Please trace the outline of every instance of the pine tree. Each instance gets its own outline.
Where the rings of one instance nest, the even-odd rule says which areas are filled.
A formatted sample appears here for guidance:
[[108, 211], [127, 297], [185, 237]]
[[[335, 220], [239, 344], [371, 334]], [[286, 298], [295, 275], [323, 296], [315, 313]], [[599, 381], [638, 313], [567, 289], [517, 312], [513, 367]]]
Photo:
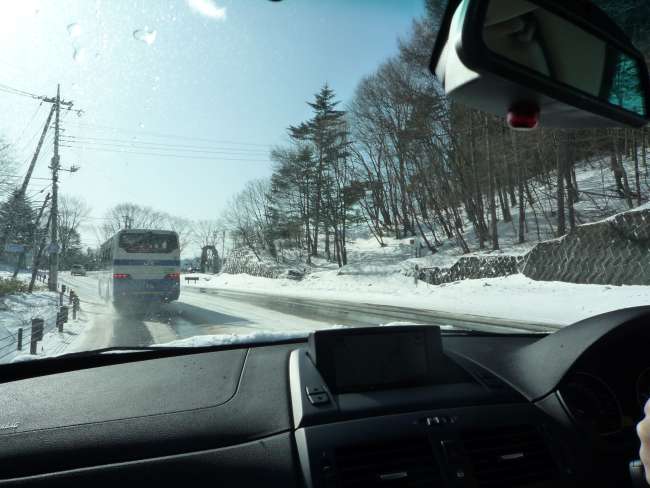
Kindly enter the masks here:
[[0, 250], [4, 251], [5, 244], [12, 243], [27, 245], [31, 245], [33, 241], [36, 212], [29, 201], [26, 196], [16, 189], [12, 193], [8, 200], [0, 205], [0, 230], [2, 233], [0, 236]]
[[[342, 149], [342, 129], [345, 112], [336, 109], [340, 102], [335, 100], [336, 96], [333, 90], [326, 83], [314, 97], [314, 101], [307, 104], [313, 109], [313, 118], [297, 126], [289, 126], [289, 133], [294, 140], [300, 142], [307, 142], [313, 147], [315, 168], [315, 178], [312, 196], [313, 200], [312, 204], [313, 212], [311, 246], [311, 256], [318, 256], [319, 242], [319, 234], [322, 230], [325, 198], [328, 191], [328, 174], [329, 170], [339, 157]], [[330, 229], [326, 228], [326, 232]]]

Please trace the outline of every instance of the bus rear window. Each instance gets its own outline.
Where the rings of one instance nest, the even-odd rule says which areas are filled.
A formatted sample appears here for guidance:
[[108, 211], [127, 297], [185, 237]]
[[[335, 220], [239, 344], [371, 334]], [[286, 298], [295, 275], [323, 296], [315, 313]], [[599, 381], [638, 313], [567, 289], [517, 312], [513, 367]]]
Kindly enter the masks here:
[[164, 235], [148, 233], [139, 234], [129, 233], [120, 235], [119, 247], [130, 253], [168, 253], [178, 249], [178, 241], [177, 236], [172, 234]]

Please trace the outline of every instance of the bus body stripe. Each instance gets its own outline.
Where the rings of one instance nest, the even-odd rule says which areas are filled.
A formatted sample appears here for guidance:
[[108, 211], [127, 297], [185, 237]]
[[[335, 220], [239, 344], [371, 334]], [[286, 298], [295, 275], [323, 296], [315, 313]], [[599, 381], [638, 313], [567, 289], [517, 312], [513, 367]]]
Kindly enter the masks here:
[[140, 259], [142, 260], [134, 259], [116, 259], [112, 261], [114, 266], [176, 266], [180, 267], [180, 260], [152, 260]]

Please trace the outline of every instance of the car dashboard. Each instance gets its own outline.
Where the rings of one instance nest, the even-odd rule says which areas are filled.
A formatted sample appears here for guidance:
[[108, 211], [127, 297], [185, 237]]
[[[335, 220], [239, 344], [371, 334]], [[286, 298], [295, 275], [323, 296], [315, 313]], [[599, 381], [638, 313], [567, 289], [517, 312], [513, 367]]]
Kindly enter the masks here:
[[413, 487], [628, 486], [627, 463], [639, 456], [635, 428], [650, 390], [650, 356], [643, 353], [650, 335], [646, 325], [649, 308], [635, 308], [596, 317], [547, 336], [521, 335], [443, 334], [442, 343], [445, 360], [439, 382], [430, 385], [357, 392], [334, 393], [315, 364], [306, 341], [150, 356], [143, 354], [106, 354], [101, 364], [68, 369], [47, 370], [48, 360], [36, 361], [38, 372], [25, 373], [26, 363], [7, 366], [0, 379], [0, 486], [168, 485], [172, 483], [197, 486]]

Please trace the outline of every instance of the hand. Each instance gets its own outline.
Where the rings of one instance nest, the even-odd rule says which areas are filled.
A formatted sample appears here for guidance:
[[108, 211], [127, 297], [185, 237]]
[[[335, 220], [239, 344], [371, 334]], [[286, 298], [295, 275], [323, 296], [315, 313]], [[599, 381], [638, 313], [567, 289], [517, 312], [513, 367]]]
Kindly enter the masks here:
[[650, 484], [650, 399], [646, 404], [644, 409], [645, 417], [637, 426], [637, 433], [641, 442], [640, 457], [645, 469], [645, 476], [648, 483]]

